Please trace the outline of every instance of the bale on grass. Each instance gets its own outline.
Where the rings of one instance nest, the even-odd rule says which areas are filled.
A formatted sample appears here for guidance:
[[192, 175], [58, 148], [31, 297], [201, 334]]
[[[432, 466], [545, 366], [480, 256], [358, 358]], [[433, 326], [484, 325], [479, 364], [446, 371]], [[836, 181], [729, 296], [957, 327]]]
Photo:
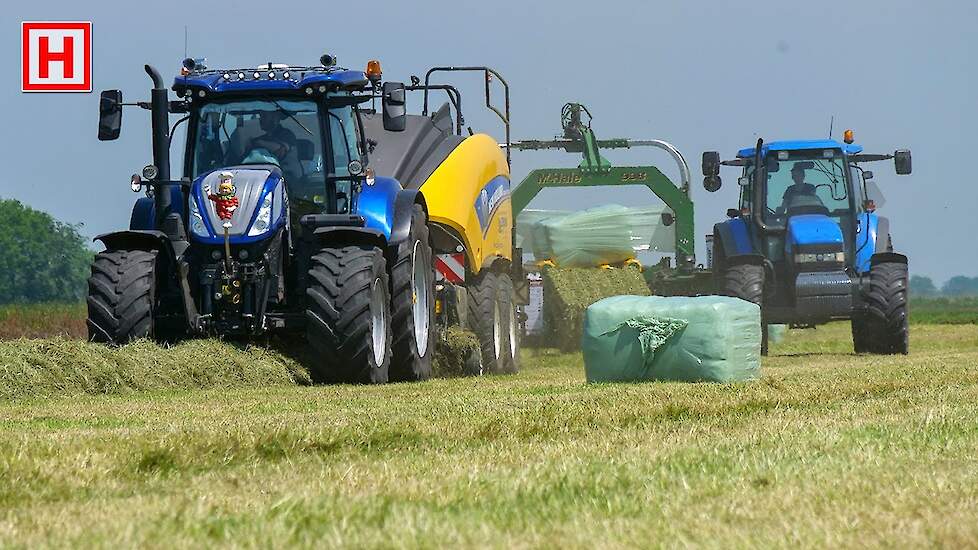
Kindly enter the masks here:
[[574, 351], [579, 350], [583, 328], [585, 310], [592, 304], [604, 298], [619, 295], [630, 295], [649, 296], [650, 291], [640, 270], [636, 266], [614, 269], [544, 267], [543, 272], [544, 302], [543, 309], [545, 338], [553, 346], [565, 351]]

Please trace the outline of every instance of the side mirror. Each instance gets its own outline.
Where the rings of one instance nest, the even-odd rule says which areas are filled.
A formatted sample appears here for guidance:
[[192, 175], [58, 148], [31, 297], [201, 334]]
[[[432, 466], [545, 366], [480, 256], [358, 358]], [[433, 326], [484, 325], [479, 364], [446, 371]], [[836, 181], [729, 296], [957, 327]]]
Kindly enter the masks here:
[[721, 188], [722, 184], [721, 177], [717, 175], [711, 176], [705, 176], [703, 180], [703, 185], [706, 191], [711, 192], [716, 192]]
[[122, 94], [120, 90], [106, 90], [101, 92], [99, 104], [99, 118], [98, 139], [102, 141], [116, 140], [119, 137], [121, 128], [122, 108]]
[[385, 130], [397, 132], [404, 131], [406, 127], [406, 111], [405, 88], [403, 83], [395, 82], [384, 82], [382, 89], [383, 125]]
[[895, 171], [899, 175], [909, 175], [912, 171], [912, 167], [911, 150], [897, 150], [894, 154]]
[[715, 176], [719, 175], [720, 167], [720, 157], [718, 152], [714, 151], [707, 151], [702, 154], [702, 172], [704, 176]]

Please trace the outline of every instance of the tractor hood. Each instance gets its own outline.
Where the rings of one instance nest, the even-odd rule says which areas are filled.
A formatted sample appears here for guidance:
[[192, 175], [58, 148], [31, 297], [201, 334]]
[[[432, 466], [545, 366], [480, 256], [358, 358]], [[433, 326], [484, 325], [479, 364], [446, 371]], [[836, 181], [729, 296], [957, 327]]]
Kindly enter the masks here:
[[792, 215], [787, 222], [787, 235], [786, 242], [789, 252], [793, 251], [798, 253], [809, 252], [831, 252], [842, 251], [844, 243], [842, 231], [838, 223], [830, 217], [819, 214]]
[[[209, 244], [224, 244], [224, 221], [230, 221], [228, 232], [232, 244], [246, 244], [267, 238], [286, 222], [287, 201], [282, 175], [278, 167], [271, 165], [248, 165], [223, 168], [201, 175], [193, 182], [189, 199], [189, 223], [193, 240]], [[222, 174], [231, 174], [236, 203], [218, 195]], [[221, 218], [230, 213], [230, 219]]]

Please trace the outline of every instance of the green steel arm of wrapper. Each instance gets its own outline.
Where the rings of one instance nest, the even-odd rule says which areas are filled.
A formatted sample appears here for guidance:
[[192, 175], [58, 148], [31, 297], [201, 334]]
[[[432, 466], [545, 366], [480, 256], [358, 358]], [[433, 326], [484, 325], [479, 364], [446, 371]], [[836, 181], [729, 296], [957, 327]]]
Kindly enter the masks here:
[[[531, 171], [514, 190], [512, 196], [514, 215], [518, 215], [544, 187], [575, 187], [645, 185], [673, 211], [676, 228], [675, 244], [677, 265], [692, 268], [694, 261], [694, 208], [689, 196], [690, 178], [688, 166], [678, 150], [666, 142], [660, 140], [596, 139], [589, 125], [579, 124], [571, 129], [572, 139], [526, 140], [512, 143], [511, 147], [518, 150], [562, 149], [568, 152], [580, 152], [584, 158], [578, 168], [562, 168], [539, 169]], [[655, 166], [614, 167], [600, 155], [599, 149], [629, 148], [633, 147], [657, 147], [668, 151], [680, 167], [681, 185], [677, 186]], [[569, 133], [565, 124], [565, 137]]]

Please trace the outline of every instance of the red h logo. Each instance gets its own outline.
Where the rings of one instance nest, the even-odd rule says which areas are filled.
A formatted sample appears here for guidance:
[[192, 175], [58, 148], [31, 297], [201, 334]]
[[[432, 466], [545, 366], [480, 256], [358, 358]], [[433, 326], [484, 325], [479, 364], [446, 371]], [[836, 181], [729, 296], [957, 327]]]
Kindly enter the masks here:
[[92, 91], [91, 78], [91, 40], [92, 26], [90, 22], [22, 22], [22, 92], [47, 91], [73, 91], [88, 92]]

